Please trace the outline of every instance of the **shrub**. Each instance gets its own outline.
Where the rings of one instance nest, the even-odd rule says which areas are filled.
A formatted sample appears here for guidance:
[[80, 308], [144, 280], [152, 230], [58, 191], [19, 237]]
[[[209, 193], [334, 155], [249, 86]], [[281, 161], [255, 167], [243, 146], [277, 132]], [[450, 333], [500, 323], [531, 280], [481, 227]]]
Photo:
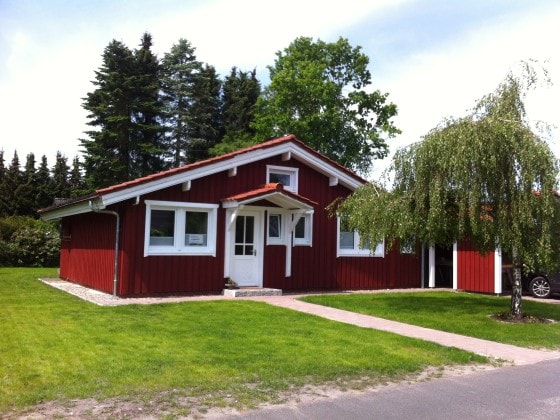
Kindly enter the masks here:
[[58, 267], [59, 259], [60, 239], [56, 227], [51, 223], [31, 218], [14, 217], [11, 217], [0, 220], [0, 266]]

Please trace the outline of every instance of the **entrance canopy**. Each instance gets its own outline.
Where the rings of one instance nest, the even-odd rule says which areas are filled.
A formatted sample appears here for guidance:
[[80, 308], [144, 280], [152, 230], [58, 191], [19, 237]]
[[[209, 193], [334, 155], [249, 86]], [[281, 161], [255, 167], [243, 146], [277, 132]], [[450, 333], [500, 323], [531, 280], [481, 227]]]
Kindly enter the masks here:
[[269, 183], [260, 188], [222, 199], [222, 206], [225, 208], [236, 208], [263, 200], [265, 200], [276, 206], [286, 209], [294, 210], [298, 209], [307, 210], [312, 210], [318, 203], [292, 192], [284, 189], [282, 183]]

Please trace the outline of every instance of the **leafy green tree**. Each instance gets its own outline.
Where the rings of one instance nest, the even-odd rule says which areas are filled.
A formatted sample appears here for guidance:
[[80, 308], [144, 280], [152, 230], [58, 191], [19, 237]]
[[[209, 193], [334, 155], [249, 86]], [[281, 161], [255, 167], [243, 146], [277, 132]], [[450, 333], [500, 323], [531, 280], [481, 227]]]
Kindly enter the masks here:
[[257, 137], [261, 139], [292, 133], [311, 146], [347, 167], [365, 173], [370, 169], [373, 159], [385, 157], [388, 152], [386, 140], [399, 132], [390, 119], [397, 114], [397, 106], [387, 101], [388, 94], [376, 90], [370, 93], [371, 75], [368, 69], [369, 58], [361, 52], [361, 47], [352, 47], [346, 39], [340, 38], [337, 42], [329, 43], [300, 36], [283, 51], [279, 51], [274, 66], [269, 67], [271, 81], [258, 100], [254, 126]]
[[196, 80], [200, 75], [202, 64], [196, 59], [195, 49], [187, 39], [181, 38], [178, 43], [173, 45], [169, 53], [165, 53], [162, 60], [162, 94], [165, 112], [165, 124], [167, 131], [168, 150], [172, 158], [173, 166], [178, 167], [186, 162], [186, 152], [189, 140], [189, 130], [192, 120], [192, 114], [191, 110]]
[[387, 191], [372, 183], [359, 189], [338, 207], [338, 213], [350, 227], [359, 231], [362, 237], [377, 241], [387, 238], [390, 244], [399, 239], [407, 243], [418, 241], [431, 245], [449, 245], [469, 238], [481, 252], [489, 252], [498, 248], [512, 253], [514, 269], [511, 308], [512, 315], [519, 319], [522, 315], [521, 285], [522, 265], [551, 268], [558, 264], [560, 253], [560, 212], [558, 198], [555, 193], [557, 187], [558, 163], [544, 140], [531, 130], [524, 108], [525, 92], [536, 84], [534, 69], [526, 67], [527, 72], [521, 78], [510, 73], [494, 92], [481, 99], [470, 113], [462, 118], [447, 120], [427, 134], [423, 141], [400, 150], [393, 159], [394, 180], [392, 191]]
[[255, 131], [251, 126], [254, 120], [255, 106], [261, 91], [260, 84], [256, 77], [256, 70], [249, 72], [238, 71], [237, 67], [233, 67], [230, 74], [225, 79], [222, 88], [222, 114], [224, 130], [225, 133], [221, 141], [214, 146], [209, 152], [213, 155], [218, 155], [230, 152], [255, 142]]

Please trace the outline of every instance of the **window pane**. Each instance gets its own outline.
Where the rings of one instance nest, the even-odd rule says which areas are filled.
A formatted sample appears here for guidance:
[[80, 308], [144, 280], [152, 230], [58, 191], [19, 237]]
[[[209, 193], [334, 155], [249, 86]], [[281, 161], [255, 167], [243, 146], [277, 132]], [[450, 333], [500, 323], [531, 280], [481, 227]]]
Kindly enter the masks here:
[[269, 216], [269, 237], [272, 238], [280, 238], [281, 224], [281, 216], [277, 214], [273, 214]]
[[304, 216], [300, 218], [295, 227], [295, 238], [300, 239], [305, 239], [306, 235], [304, 234], [306, 233], [305, 216]]
[[244, 255], [243, 252], [244, 246], [242, 245], [235, 245], [235, 255]]
[[169, 210], [152, 210], [151, 213], [150, 236], [149, 244], [155, 246], [174, 246], [175, 215], [175, 211]]
[[269, 177], [269, 182], [272, 183], [280, 183], [287, 187], [291, 186], [291, 178], [289, 174], [284, 174], [280, 173], [270, 172]]
[[252, 216], [247, 216], [246, 219], [246, 223], [245, 230], [246, 228], [245, 235], [245, 242], [251, 244], [255, 243], [254, 242], [254, 217]]
[[245, 225], [245, 216], [237, 216], [236, 221], [235, 244], [236, 243], [243, 243], [244, 241]]
[[343, 249], [354, 249], [354, 234], [353, 232], [341, 231], [340, 234], [340, 248]]
[[185, 236], [185, 246], [207, 246], [208, 220], [208, 212], [196, 212], [186, 211]]

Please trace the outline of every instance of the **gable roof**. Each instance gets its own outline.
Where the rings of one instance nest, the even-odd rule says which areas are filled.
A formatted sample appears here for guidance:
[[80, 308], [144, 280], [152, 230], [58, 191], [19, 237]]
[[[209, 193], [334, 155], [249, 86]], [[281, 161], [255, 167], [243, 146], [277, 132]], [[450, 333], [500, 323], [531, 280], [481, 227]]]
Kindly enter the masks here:
[[98, 209], [159, 190], [185, 183], [227, 170], [232, 170], [245, 164], [275, 156], [282, 155], [286, 160], [295, 159], [303, 163], [329, 178], [329, 185], [335, 185], [340, 184], [352, 190], [368, 182], [336, 162], [311, 148], [291, 134], [241, 149], [227, 154], [175, 168], [98, 190], [93, 194], [41, 210], [42, 218], [49, 220], [92, 211], [92, 201]]
[[280, 183], [269, 183], [257, 189], [222, 199], [223, 207], [237, 207], [241, 205], [249, 204], [261, 200], [266, 200], [280, 207], [290, 209], [297, 209], [302, 208], [310, 211], [317, 203], [307, 198], [300, 195], [284, 189], [283, 185]]

